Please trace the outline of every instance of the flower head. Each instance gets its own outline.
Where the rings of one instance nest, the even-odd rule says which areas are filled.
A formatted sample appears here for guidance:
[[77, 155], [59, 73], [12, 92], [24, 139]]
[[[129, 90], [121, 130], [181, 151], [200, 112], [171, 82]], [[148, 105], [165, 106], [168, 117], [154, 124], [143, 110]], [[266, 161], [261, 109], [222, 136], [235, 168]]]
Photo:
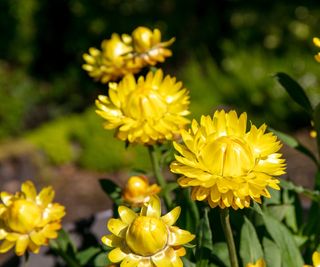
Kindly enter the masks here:
[[112, 234], [108, 235], [102, 237], [102, 242], [106, 245], [114, 248], [108, 255], [111, 262], [121, 262], [121, 266], [153, 267], [172, 266], [183, 267], [180, 257], [185, 255], [185, 248], [181, 246], [187, 243], [194, 239], [194, 235], [173, 225], [180, 215], [180, 207], [175, 208], [164, 216], [161, 216], [161, 206], [159, 197], [151, 197], [149, 202], [143, 206], [139, 214], [137, 214], [130, 209], [124, 206], [120, 206], [118, 210], [120, 217], [118, 220], [113, 218], [108, 221], [108, 228]]
[[127, 35], [120, 36], [114, 33], [110, 40], [104, 40], [101, 45], [101, 50], [92, 47], [89, 49], [89, 53], [86, 53], [82, 56], [86, 63], [83, 65], [83, 69], [87, 71], [89, 75], [97, 80], [99, 80], [103, 83], [107, 83], [109, 81], [113, 81], [129, 73], [136, 73], [140, 71], [143, 66], [142, 61], [138, 59], [134, 59], [132, 54], [133, 50], [131, 44], [131, 37]]
[[154, 73], [150, 71], [145, 78], [142, 76], [136, 81], [133, 75], [127, 74], [119, 84], [113, 83], [109, 84], [109, 96], [104, 96], [100, 95], [96, 101], [96, 105], [98, 108], [97, 113], [106, 120], [104, 127], [107, 129], [116, 129], [116, 137], [123, 141], [127, 141], [131, 143], [150, 144], [167, 140], [172, 140], [189, 121], [184, 116], [188, 115], [189, 98], [187, 89], [182, 88], [182, 82], [176, 82], [175, 78], [168, 75], [164, 79], [162, 70], [159, 70]]
[[309, 265], [305, 265], [302, 267], [320, 267], [320, 252], [315, 251], [312, 256], [313, 266]]
[[182, 137], [184, 144], [174, 143], [174, 147], [180, 154], [175, 156], [176, 160], [171, 165], [171, 171], [183, 175], [178, 180], [179, 185], [183, 187], [192, 187], [192, 199], [201, 201], [206, 200], [212, 208], [219, 206], [222, 208], [231, 207], [235, 209], [249, 207], [251, 199], [261, 203], [261, 196], [271, 197], [266, 186], [279, 190], [278, 181], [274, 176], [278, 176], [285, 173], [285, 160], [281, 158], [283, 154], [277, 153], [281, 146], [276, 136], [271, 133], [265, 133], [267, 126], [264, 124], [258, 128], [252, 124], [249, 131], [246, 133], [247, 118], [247, 114], [243, 113], [238, 117], [235, 111], [231, 111], [226, 114], [224, 110], [215, 112], [213, 117], [207, 116], [202, 116], [200, 124], [194, 120], [191, 125], [191, 129], [182, 131]]
[[153, 31], [146, 27], [142, 27], [140, 26], [135, 29], [132, 34], [133, 44], [134, 49], [137, 53], [137, 56], [143, 60], [147, 65], [154, 65], [158, 62], [163, 62], [166, 57], [170, 57], [173, 53], [167, 47], [171, 45], [175, 39], [171, 38], [170, 40], [165, 42], [161, 42], [161, 33], [159, 29], [154, 29]]
[[144, 67], [150, 65], [154, 65], [158, 62], [163, 62], [165, 58], [171, 56], [172, 52], [167, 47], [171, 45], [174, 41], [173, 37], [169, 41], [161, 42], [161, 32], [157, 29], [151, 30], [148, 28], [140, 26], [133, 31], [132, 36], [125, 34], [119, 35], [115, 33], [111, 35], [111, 39], [104, 40], [101, 45], [101, 50], [91, 47], [88, 53], [83, 54], [83, 58], [85, 62], [82, 67], [88, 72], [89, 76], [104, 83], [111, 81], [115, 81], [127, 74], [132, 73], [134, 74], [139, 72]]
[[245, 266], [247, 267], [266, 267], [266, 262], [265, 264], [264, 258], [263, 260], [262, 258], [258, 260], [255, 264], [249, 263]]
[[0, 240], [3, 240], [0, 246], [0, 253], [4, 253], [11, 249], [15, 245], [15, 253], [19, 256], [23, 255], [27, 249], [35, 254], [39, 252], [40, 246], [47, 245], [49, 239], [56, 238], [57, 236], [57, 232], [61, 227], [61, 219], [65, 214], [64, 207], [57, 203], [51, 203], [54, 197], [54, 192], [52, 187], [46, 187], [37, 195], [36, 189], [31, 181], [25, 181], [21, 187], [21, 192], [18, 192], [14, 195], [2, 191], [0, 195], [3, 204], [0, 204]]
[[[320, 47], [320, 39], [316, 37], [314, 37], [313, 40], [314, 45], [318, 47]], [[316, 61], [320, 62], [320, 52], [319, 52], [314, 56], [316, 60]]]
[[128, 180], [123, 191], [123, 192], [122, 196], [125, 201], [134, 206], [139, 206], [148, 201], [149, 201], [150, 197], [151, 196], [156, 194], [160, 192], [161, 188], [156, 184], [149, 185], [148, 177], [144, 176], [131, 176]]

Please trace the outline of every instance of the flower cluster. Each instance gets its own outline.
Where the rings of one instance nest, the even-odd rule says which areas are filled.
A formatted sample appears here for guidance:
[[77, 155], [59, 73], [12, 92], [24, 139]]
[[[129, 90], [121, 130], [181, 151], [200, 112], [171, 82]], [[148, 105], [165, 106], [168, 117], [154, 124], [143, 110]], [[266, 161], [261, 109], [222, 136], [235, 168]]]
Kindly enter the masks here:
[[120, 206], [118, 210], [120, 218], [118, 219], [111, 218], [107, 224], [109, 230], [111, 234], [102, 237], [102, 242], [106, 245], [114, 248], [108, 255], [110, 261], [116, 263], [121, 262], [121, 266], [125, 267], [134, 266], [157, 267], [164, 266], [173, 266], [182, 267], [183, 263], [180, 257], [185, 255], [186, 251], [183, 245], [193, 240], [195, 236], [188, 231], [180, 229], [174, 225], [180, 214], [180, 207], [175, 208], [165, 215], [161, 217], [161, 208], [160, 199], [155, 196], [150, 198], [149, 202], [143, 206], [139, 214], [124, 206]]
[[124, 77], [119, 84], [113, 83], [109, 83], [109, 96], [100, 95], [96, 101], [97, 113], [106, 120], [104, 126], [107, 129], [116, 129], [116, 137], [121, 140], [133, 143], [148, 144], [152, 144], [166, 140], [171, 140], [178, 136], [182, 128], [190, 122], [184, 116], [189, 114], [188, 108], [189, 104], [189, 97], [187, 89], [182, 88], [182, 82], [176, 82], [175, 78], [168, 75], [164, 78], [162, 70], [159, 70], [154, 73], [150, 71], [145, 78], [141, 75], [136, 82], [133, 75], [129, 74]]
[[226, 112], [224, 110], [215, 112], [212, 118], [209, 116], [202, 116], [200, 124], [195, 120], [192, 122], [191, 129], [182, 131], [182, 137], [184, 144], [174, 143], [174, 147], [178, 151], [180, 155], [176, 155], [176, 160], [171, 165], [171, 171], [183, 175], [178, 181], [179, 185], [183, 187], [192, 187], [192, 199], [201, 201], [206, 200], [212, 208], [219, 206], [222, 208], [231, 207], [235, 209], [249, 207], [251, 199], [261, 203], [261, 196], [270, 197], [267, 186], [279, 190], [278, 182], [280, 181], [272, 177], [281, 175], [285, 173], [285, 160], [281, 158], [283, 154], [277, 153], [281, 146], [276, 136], [271, 133], [265, 133], [267, 127], [265, 124], [258, 128], [252, 124], [249, 131], [246, 133], [247, 121], [247, 114], [243, 113], [238, 117], [235, 111]]
[[130, 73], [136, 74], [144, 67], [149, 65], [154, 66], [159, 62], [163, 62], [165, 58], [171, 56], [172, 52], [167, 47], [171, 45], [174, 41], [174, 38], [164, 42], [161, 41], [161, 32], [157, 29], [151, 30], [148, 28], [140, 26], [132, 32], [131, 36], [127, 34], [119, 35], [115, 33], [111, 35], [111, 39], [104, 40], [101, 45], [101, 50], [93, 47], [89, 48], [89, 52], [84, 54], [82, 58], [86, 61], [82, 68], [88, 72], [89, 76], [104, 83], [110, 81], [114, 81], [123, 76]]
[[21, 191], [13, 195], [6, 192], [1, 192], [0, 196], [3, 204], [0, 204], [0, 240], [3, 240], [0, 246], [0, 253], [6, 252], [15, 246], [15, 253], [19, 256], [23, 255], [28, 250], [34, 253], [38, 253], [41, 245], [48, 245], [48, 240], [57, 237], [57, 232], [61, 227], [61, 218], [65, 215], [65, 211], [64, 207], [57, 203], [51, 203], [55, 194], [52, 187], [47, 187], [41, 190], [38, 196], [36, 190], [31, 180], [22, 184]]

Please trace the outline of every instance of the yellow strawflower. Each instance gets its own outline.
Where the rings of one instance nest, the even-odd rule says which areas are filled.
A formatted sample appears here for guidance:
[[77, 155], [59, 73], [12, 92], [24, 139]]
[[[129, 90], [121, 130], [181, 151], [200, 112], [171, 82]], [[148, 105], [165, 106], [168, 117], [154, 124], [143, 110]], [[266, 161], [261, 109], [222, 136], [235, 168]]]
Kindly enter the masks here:
[[127, 74], [119, 84], [113, 83], [109, 83], [109, 96], [100, 95], [96, 101], [97, 112], [101, 117], [105, 119], [104, 127], [107, 129], [116, 129], [116, 137], [123, 141], [127, 141], [131, 143], [150, 144], [167, 140], [171, 140], [178, 136], [180, 131], [190, 121], [183, 116], [188, 115], [189, 97], [187, 89], [182, 88], [182, 82], [176, 82], [175, 78], [168, 75], [164, 78], [162, 70], [159, 70], [154, 73], [150, 71], [145, 78], [141, 75], [136, 82], [132, 74]]
[[55, 194], [51, 186], [42, 189], [38, 195], [32, 181], [25, 181], [21, 187], [21, 191], [13, 195], [6, 192], [1, 192], [0, 196], [3, 204], [0, 204], [0, 240], [3, 240], [0, 246], [0, 253], [5, 253], [13, 247], [15, 246], [15, 253], [19, 256], [23, 255], [27, 250], [37, 254], [42, 245], [47, 245], [49, 239], [57, 238], [57, 232], [61, 227], [61, 219], [65, 214], [65, 208], [57, 203], [51, 203]]
[[182, 137], [184, 144], [174, 143], [174, 147], [181, 154], [175, 156], [176, 160], [171, 165], [171, 172], [183, 175], [178, 180], [179, 186], [192, 188], [192, 199], [202, 201], [207, 200], [209, 204], [212, 208], [218, 206], [222, 208], [231, 207], [235, 209], [249, 207], [251, 198], [259, 203], [261, 202], [261, 196], [270, 197], [267, 186], [279, 190], [278, 181], [274, 176], [278, 176], [285, 173], [285, 161], [280, 153], [277, 153], [281, 146], [276, 136], [271, 133], [265, 133], [267, 126], [264, 124], [258, 128], [252, 124], [249, 132], [246, 131], [247, 121], [247, 114], [243, 113], [238, 117], [235, 111], [226, 112], [223, 110], [214, 112], [213, 117], [209, 116], [201, 116], [200, 124], [194, 120], [191, 125], [191, 129], [182, 131]]
[[265, 264], [264, 258], [263, 260], [262, 258], [258, 260], [255, 264], [249, 263], [245, 266], [247, 267], [266, 267], [266, 262]]
[[[313, 40], [314, 45], [320, 48], [320, 39], [316, 37], [314, 37]], [[319, 52], [314, 56], [316, 60], [316, 61], [320, 62], [320, 52]]]
[[149, 201], [150, 197], [151, 196], [156, 194], [160, 192], [161, 188], [156, 184], [149, 185], [148, 177], [144, 176], [131, 176], [128, 180], [123, 191], [122, 196], [125, 201], [130, 204], [134, 206], [139, 206], [148, 201]]
[[120, 218], [118, 219], [111, 218], [107, 224], [109, 231], [113, 234], [107, 235], [102, 237], [102, 242], [106, 245], [114, 248], [108, 255], [111, 262], [120, 263], [122, 267], [136, 266], [137, 267], [160, 267], [171, 266], [182, 267], [183, 263], [180, 257], [185, 255], [185, 248], [181, 246], [187, 243], [194, 239], [194, 235], [173, 225], [179, 217], [181, 209], [177, 207], [165, 215], [161, 217], [161, 206], [160, 199], [155, 196], [150, 198], [150, 201], [143, 206], [139, 214], [124, 206], [120, 206], [118, 210]]
[[305, 265], [302, 267], [320, 267], [320, 252], [315, 251], [312, 256], [313, 266], [309, 265]]
[[93, 47], [89, 48], [89, 52], [84, 54], [83, 58], [85, 62], [82, 67], [88, 72], [89, 76], [103, 83], [106, 83], [110, 81], [115, 81], [127, 74], [132, 73], [134, 74], [139, 72], [144, 67], [150, 65], [154, 65], [158, 62], [163, 62], [165, 58], [171, 56], [172, 52], [167, 47], [171, 45], [174, 41], [173, 37], [169, 41], [161, 42], [161, 32], [157, 29], [151, 30], [148, 28], [139, 26], [133, 31], [132, 36], [125, 34], [121, 35], [115, 34], [117, 33], [112, 34], [111, 39], [104, 40], [101, 45], [101, 50]]
[[122, 77], [126, 74], [131, 73], [136, 73], [140, 71], [143, 66], [142, 60], [138, 59], [134, 59], [132, 54], [133, 50], [131, 43], [131, 37], [127, 35], [120, 36], [114, 33], [111, 38], [102, 42], [101, 46], [101, 50], [92, 47], [89, 49], [89, 53], [86, 53], [82, 56], [86, 63], [81, 67], [88, 72], [89, 76], [104, 83], [106, 83], [110, 81], [114, 81]]
[[164, 62], [166, 57], [170, 57], [173, 53], [167, 47], [171, 45], [175, 40], [175, 38], [171, 38], [169, 41], [161, 42], [161, 33], [159, 29], [154, 29], [153, 32], [150, 28], [140, 26], [135, 29], [132, 34], [133, 44], [134, 50], [137, 54], [137, 57], [141, 58], [145, 63], [147, 65], [154, 65], [158, 62]]

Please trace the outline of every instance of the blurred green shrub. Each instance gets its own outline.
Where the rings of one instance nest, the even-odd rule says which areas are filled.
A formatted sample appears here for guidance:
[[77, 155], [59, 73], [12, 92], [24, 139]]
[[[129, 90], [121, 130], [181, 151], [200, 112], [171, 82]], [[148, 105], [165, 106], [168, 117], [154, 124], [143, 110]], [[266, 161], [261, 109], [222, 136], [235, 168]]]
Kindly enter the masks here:
[[22, 69], [13, 69], [6, 63], [0, 60], [0, 97], [1, 101], [0, 110], [0, 139], [10, 136], [18, 135], [21, 131], [25, 129], [32, 118], [31, 117], [33, 113], [34, 107], [41, 97], [38, 89], [38, 84], [28, 77]]
[[151, 166], [145, 161], [147, 150], [142, 147], [125, 148], [124, 143], [119, 141], [113, 137], [113, 131], [107, 131], [102, 128], [102, 120], [97, 116], [91, 107], [86, 112], [77, 115], [67, 116], [48, 123], [29, 133], [24, 138], [43, 151], [53, 164], [75, 163], [84, 168], [99, 171], [110, 171], [122, 169], [127, 167], [144, 168], [148, 168]]
[[289, 98], [285, 92], [275, 81], [273, 74], [280, 71], [286, 71], [298, 80], [303, 85], [311, 99], [316, 103], [320, 100], [320, 76], [316, 76], [320, 68], [319, 63], [315, 62], [312, 55], [299, 54], [293, 51], [282, 57], [276, 57], [258, 49], [252, 49], [251, 51], [241, 50], [237, 50], [229, 44], [225, 46], [225, 56], [220, 66], [207, 54], [200, 57], [195, 57], [182, 67], [179, 76], [184, 82], [185, 86], [191, 91], [191, 110], [194, 117], [198, 117], [202, 114], [212, 113], [213, 110], [219, 107], [227, 107], [234, 108], [240, 111], [247, 111], [254, 120], [259, 123], [267, 122], [272, 127], [283, 130], [293, 130], [304, 125], [307, 120], [306, 113], [294, 103]]

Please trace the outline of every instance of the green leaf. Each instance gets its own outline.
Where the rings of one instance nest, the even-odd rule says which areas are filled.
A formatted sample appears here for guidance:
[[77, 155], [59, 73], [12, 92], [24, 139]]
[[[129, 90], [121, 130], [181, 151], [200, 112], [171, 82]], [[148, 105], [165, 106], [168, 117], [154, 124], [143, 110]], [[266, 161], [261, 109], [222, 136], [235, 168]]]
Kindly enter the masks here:
[[312, 190], [305, 188], [302, 186], [295, 185], [295, 184], [290, 181], [282, 180], [280, 182], [280, 186], [285, 189], [294, 191], [295, 192], [299, 194], [302, 194], [307, 197], [314, 201], [319, 202], [320, 200], [320, 191], [316, 190]]
[[269, 239], [265, 237], [264, 236], [262, 243], [263, 243], [264, 255], [265, 255], [264, 258], [266, 262], [266, 266], [279, 267], [281, 267], [281, 253], [278, 246], [272, 241]]
[[282, 256], [282, 267], [299, 267], [303, 266], [303, 261], [300, 252], [291, 232], [282, 224], [277, 220], [271, 216], [264, 214], [263, 218], [268, 232], [272, 238], [279, 248]]
[[184, 267], [196, 267], [196, 264], [190, 261], [186, 258], [182, 258], [183, 264]]
[[108, 260], [107, 253], [103, 252], [101, 253], [100, 253], [95, 257], [94, 262], [94, 267], [103, 267], [107, 266], [112, 263]]
[[85, 266], [91, 259], [101, 251], [99, 248], [95, 247], [90, 247], [82, 251], [77, 253], [76, 257], [81, 265]]
[[278, 81], [287, 92], [293, 100], [303, 108], [310, 114], [314, 113], [313, 112], [313, 109], [311, 104], [306, 94], [305, 93], [303, 88], [293, 79], [287, 74], [283, 73], [278, 73], [274, 76], [276, 77]]
[[271, 128], [269, 128], [280, 140], [289, 146], [299, 151], [310, 158], [318, 167], [318, 161], [315, 155], [307, 148], [298, 141], [298, 140], [291, 136], [280, 131], [275, 130]]
[[244, 223], [241, 229], [240, 246], [240, 255], [242, 259], [243, 265], [244, 266], [249, 263], [253, 263], [257, 261], [259, 259], [263, 257], [263, 253], [261, 245], [256, 232], [255, 228], [252, 223], [248, 220], [246, 216], [244, 218]]
[[291, 205], [284, 204], [282, 205], [271, 205], [267, 207], [268, 212], [271, 216], [275, 218], [279, 221], [282, 221], [285, 217], [287, 213], [290, 206]]
[[213, 244], [212, 249], [214, 255], [223, 263], [225, 267], [231, 267], [230, 259], [227, 244], [224, 242], [220, 242]]
[[111, 198], [113, 202], [117, 205], [121, 204], [122, 200], [121, 199], [121, 194], [122, 190], [119, 186], [109, 179], [100, 179], [99, 182], [101, 187], [106, 194]]

